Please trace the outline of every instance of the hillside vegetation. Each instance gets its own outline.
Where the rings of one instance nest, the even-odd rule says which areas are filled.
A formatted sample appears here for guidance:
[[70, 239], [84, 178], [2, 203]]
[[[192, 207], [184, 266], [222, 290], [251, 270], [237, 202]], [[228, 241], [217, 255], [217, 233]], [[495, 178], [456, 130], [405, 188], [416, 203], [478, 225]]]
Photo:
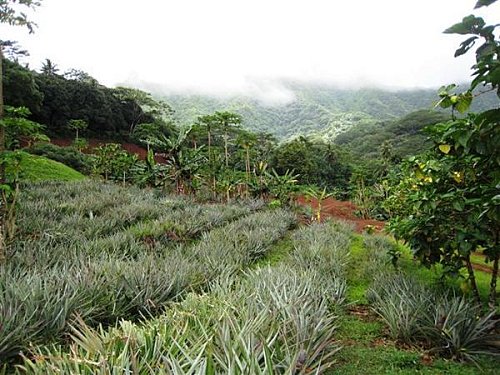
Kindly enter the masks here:
[[385, 144], [392, 148], [392, 157], [399, 159], [422, 152], [429, 148], [432, 144], [421, 130], [426, 126], [431, 125], [448, 120], [450, 116], [442, 112], [426, 110], [420, 110], [411, 113], [399, 119], [391, 121], [383, 121], [371, 124], [357, 124], [345, 132], [338, 135], [335, 139], [335, 144], [342, 145], [346, 147], [352, 154], [368, 159], [375, 159], [380, 158], [382, 152], [381, 148]]
[[[169, 95], [164, 98], [175, 111], [175, 116], [179, 122], [187, 124], [195, 122], [198, 116], [208, 114], [218, 110], [226, 110], [240, 114], [244, 119], [243, 126], [249, 130], [259, 132], [269, 132], [281, 140], [301, 135], [317, 136], [330, 142], [339, 134], [353, 127], [371, 126], [371, 131], [377, 132], [378, 128], [373, 126], [383, 120], [394, 120], [400, 117], [421, 109], [431, 109], [436, 101], [436, 89], [421, 89], [398, 91], [392, 91], [380, 89], [339, 89], [332, 86], [312, 84], [286, 83], [285, 88], [291, 91], [295, 97], [294, 101], [280, 105], [267, 105], [254, 99], [240, 96], [236, 97], [219, 98], [200, 95]], [[474, 102], [474, 111], [489, 108], [495, 103], [494, 95], [484, 95]]]

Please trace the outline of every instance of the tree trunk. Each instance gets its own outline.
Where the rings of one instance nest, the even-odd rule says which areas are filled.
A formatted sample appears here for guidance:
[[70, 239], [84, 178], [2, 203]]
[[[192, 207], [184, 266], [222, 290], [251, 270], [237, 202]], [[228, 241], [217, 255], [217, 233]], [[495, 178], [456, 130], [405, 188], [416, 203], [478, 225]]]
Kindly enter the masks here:
[[[3, 88], [3, 56], [2, 47], [0, 44], [0, 121], [3, 119], [4, 115]], [[5, 150], [5, 128], [2, 126], [0, 126], [0, 153], [3, 153]], [[0, 165], [0, 184], [5, 183], [5, 179], [4, 166], [2, 162]]]
[[211, 131], [209, 130], [207, 131], [208, 141], [208, 157], [209, 163], [211, 166]]
[[493, 260], [493, 268], [491, 276], [490, 290], [489, 297], [489, 307], [493, 309], [496, 308], [497, 293], [496, 290], [498, 274], [499, 267], [500, 249], [499, 250], [500, 241], [499, 237], [500, 233], [497, 229], [495, 232], [495, 242], [494, 244], [495, 256]]
[[246, 171], [247, 183], [245, 189], [245, 197], [247, 198], [249, 197], [249, 193], [250, 175], [250, 162], [249, 147], [247, 147], [246, 150]]
[[249, 151], [249, 147], [247, 147], [246, 150], [246, 168], [247, 180], [251, 179], [250, 178], [250, 160]]
[[[4, 234], [5, 232], [5, 202], [2, 202], [2, 206], [0, 208], [0, 262], [3, 262], [5, 259], [5, 238]], [[2, 121], [4, 116], [3, 93], [3, 56], [2, 47], [0, 44], [0, 121]], [[0, 125], [0, 158], [5, 150], [5, 128]], [[4, 164], [0, 162], [0, 185], [5, 184], [6, 181]]]
[[227, 131], [224, 135], [224, 140], [225, 158], [225, 163], [227, 169], [228, 167], [228, 137]]
[[491, 276], [490, 290], [489, 301], [489, 307], [493, 309], [496, 307], [496, 303], [497, 295], [496, 290], [498, 273], [499, 265], [499, 254], [497, 254], [494, 260], [493, 264], [493, 268]]
[[480, 305], [481, 301], [476, 281], [473, 267], [470, 259], [470, 255], [469, 253], [465, 259], [465, 260], [469, 277], [469, 279], [471, 284], [473, 295], [476, 300]]

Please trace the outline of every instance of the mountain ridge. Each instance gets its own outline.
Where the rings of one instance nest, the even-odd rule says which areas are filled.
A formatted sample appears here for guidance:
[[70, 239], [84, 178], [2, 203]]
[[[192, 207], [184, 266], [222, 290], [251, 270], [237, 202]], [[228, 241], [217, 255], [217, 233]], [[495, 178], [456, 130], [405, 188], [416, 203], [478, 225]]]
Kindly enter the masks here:
[[[432, 109], [437, 99], [437, 89], [409, 89], [393, 90], [373, 88], [346, 89], [324, 84], [311, 84], [288, 82], [284, 87], [294, 93], [295, 100], [285, 104], [267, 105], [256, 99], [239, 95], [223, 97], [211, 96], [204, 94], [170, 94], [161, 96], [161, 99], [166, 100], [175, 111], [175, 117], [180, 124], [190, 124], [195, 122], [198, 116], [219, 111], [230, 111], [240, 114], [243, 119], [243, 127], [253, 131], [270, 133], [282, 140], [300, 136], [311, 136], [333, 141], [337, 135], [355, 126], [396, 119], [421, 109]], [[498, 105], [498, 100], [487, 94], [477, 98], [473, 104], [472, 110], [481, 110]]]

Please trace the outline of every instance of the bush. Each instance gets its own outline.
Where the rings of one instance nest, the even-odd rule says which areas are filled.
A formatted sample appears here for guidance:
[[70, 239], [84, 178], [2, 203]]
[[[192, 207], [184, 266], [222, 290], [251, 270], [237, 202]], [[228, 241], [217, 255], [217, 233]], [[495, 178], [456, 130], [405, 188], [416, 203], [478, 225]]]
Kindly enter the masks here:
[[60, 162], [73, 168], [85, 174], [89, 174], [91, 170], [91, 163], [92, 159], [90, 156], [86, 155], [72, 147], [62, 147], [49, 143], [40, 143], [34, 145], [30, 148], [27, 151], [33, 154], [47, 157], [48, 158]]

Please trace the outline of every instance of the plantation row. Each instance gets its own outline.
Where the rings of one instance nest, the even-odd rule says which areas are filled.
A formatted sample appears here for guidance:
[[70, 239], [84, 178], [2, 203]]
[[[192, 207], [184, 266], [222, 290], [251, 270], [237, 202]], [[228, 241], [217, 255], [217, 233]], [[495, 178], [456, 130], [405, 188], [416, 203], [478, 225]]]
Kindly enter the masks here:
[[[338, 330], [348, 330], [344, 320], [350, 304], [364, 302], [381, 318], [391, 339], [409, 346], [423, 348], [442, 357], [479, 361], [482, 354], [500, 354], [493, 313], [483, 315], [479, 307], [453, 290], [453, 285], [435, 284], [433, 279], [419, 279], [408, 265], [413, 263], [408, 256], [400, 253], [391, 239], [377, 235], [354, 236], [350, 227], [334, 222], [298, 228], [295, 215], [283, 209], [268, 210], [261, 201], [248, 201], [226, 205], [197, 203], [184, 197], [166, 195], [160, 192], [85, 181], [77, 183], [55, 183], [48, 186], [35, 185], [25, 188], [20, 207], [20, 237], [12, 244], [8, 260], [0, 269], [0, 364], [8, 364], [5, 370], [22, 373], [120, 374], [124, 373], [157, 374], [247, 374], [328, 373], [335, 370], [351, 348], [345, 347]], [[284, 243], [287, 250], [277, 259], [275, 254]], [[353, 253], [353, 244], [361, 239], [362, 247]], [[391, 257], [403, 257], [393, 266]]]
[[69, 373], [76, 374], [119, 374], [123, 373], [158, 374], [231, 374], [322, 373], [335, 362], [335, 355], [340, 348], [335, 339], [337, 320], [336, 314], [344, 303], [346, 287], [345, 277], [350, 239], [349, 229], [336, 225], [319, 225], [299, 230], [293, 237], [293, 250], [282, 264], [258, 268], [239, 275], [227, 269], [211, 283], [205, 294], [190, 293], [181, 302], [173, 303], [161, 317], [139, 324], [123, 321], [115, 328], [94, 330], [80, 321], [72, 330], [72, 343], [70, 349], [56, 345], [38, 348], [33, 362], [25, 360], [23, 370], [35, 374]]
[[[196, 205], [189, 201], [140, 190], [127, 190], [111, 185], [84, 182], [76, 184], [54, 184], [50, 192], [39, 185], [27, 190], [21, 209], [22, 236], [13, 246], [13, 253], [7, 264], [0, 269], [0, 315], [3, 319], [0, 334], [0, 361], [5, 362], [27, 348], [29, 343], [49, 342], [67, 332], [68, 324], [77, 316], [93, 326], [98, 323], [111, 324], [121, 318], [136, 320], [144, 315], [154, 315], [164, 310], [165, 303], [189, 291], [200, 291], [206, 288], [209, 282], [223, 273], [232, 273], [246, 266], [263, 255], [275, 241], [282, 237], [295, 220], [293, 215], [283, 210], [254, 212], [262, 204], [251, 202], [246, 205], [210, 206]], [[172, 229], [182, 234], [185, 241], [174, 241], [169, 234]], [[194, 243], [188, 239], [201, 235], [203, 240]], [[200, 226], [194, 229], [194, 223], [199, 220]]]

